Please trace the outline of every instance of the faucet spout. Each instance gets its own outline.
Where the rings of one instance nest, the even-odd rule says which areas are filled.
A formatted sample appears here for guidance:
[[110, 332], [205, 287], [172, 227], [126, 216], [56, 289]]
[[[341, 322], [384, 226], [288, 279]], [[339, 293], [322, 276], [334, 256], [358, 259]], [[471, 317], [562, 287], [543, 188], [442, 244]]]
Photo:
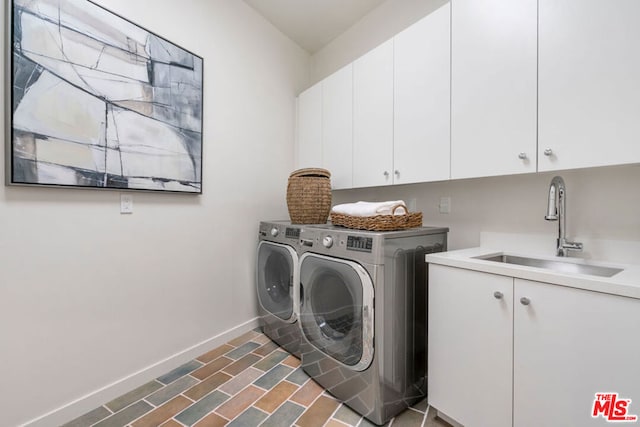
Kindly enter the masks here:
[[567, 256], [569, 250], [582, 251], [584, 244], [577, 242], [571, 242], [566, 239], [566, 188], [563, 178], [559, 176], [555, 176], [552, 180], [549, 189], [547, 214], [544, 218], [549, 221], [558, 221], [557, 256]]

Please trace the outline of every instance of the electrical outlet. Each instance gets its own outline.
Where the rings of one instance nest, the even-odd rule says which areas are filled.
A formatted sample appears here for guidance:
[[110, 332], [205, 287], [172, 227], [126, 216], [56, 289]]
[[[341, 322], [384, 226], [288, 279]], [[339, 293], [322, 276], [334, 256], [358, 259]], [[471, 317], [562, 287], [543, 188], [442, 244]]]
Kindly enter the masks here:
[[440, 199], [439, 208], [439, 212], [442, 214], [449, 214], [451, 211], [451, 197], [441, 197]]
[[121, 194], [121, 200], [120, 213], [123, 214], [132, 214], [133, 212], [133, 195], [131, 194]]

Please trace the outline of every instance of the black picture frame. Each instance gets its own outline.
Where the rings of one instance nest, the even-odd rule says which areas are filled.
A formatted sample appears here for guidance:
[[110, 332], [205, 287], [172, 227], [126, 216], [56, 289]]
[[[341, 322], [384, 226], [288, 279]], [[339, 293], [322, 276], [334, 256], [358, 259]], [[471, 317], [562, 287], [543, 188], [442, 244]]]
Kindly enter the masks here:
[[203, 108], [203, 58], [124, 18], [89, 0], [12, 0], [7, 2], [7, 103], [6, 184], [13, 185], [155, 191], [177, 193], [202, 194]]

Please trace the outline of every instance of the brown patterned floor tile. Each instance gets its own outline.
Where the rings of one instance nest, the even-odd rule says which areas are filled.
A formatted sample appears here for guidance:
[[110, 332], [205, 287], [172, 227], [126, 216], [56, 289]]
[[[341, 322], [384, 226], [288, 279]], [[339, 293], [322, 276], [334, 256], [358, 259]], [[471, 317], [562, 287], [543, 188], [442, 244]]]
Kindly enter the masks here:
[[392, 426], [403, 427], [420, 427], [423, 425], [425, 414], [411, 409], [406, 409], [406, 410], [397, 415], [393, 420]]
[[412, 406], [412, 409], [425, 413], [427, 409], [428, 406], [427, 399], [425, 398], [416, 403]]
[[262, 345], [263, 344], [267, 344], [265, 343], [271, 342], [271, 339], [267, 336], [261, 333], [259, 333], [259, 335], [253, 338], [252, 339], [251, 341], [255, 342]]
[[256, 407], [265, 411], [266, 412], [271, 413], [277, 408], [298, 389], [298, 386], [287, 381], [282, 381], [272, 389], [257, 402], [253, 405]]
[[339, 408], [333, 415], [333, 419], [334, 418], [342, 422], [347, 425], [354, 426], [358, 425], [362, 417], [361, 415], [357, 413], [347, 406], [343, 404]]
[[132, 424], [133, 427], [154, 427], [158, 426], [192, 404], [191, 401], [183, 396], [178, 396], [147, 414]]
[[223, 345], [212, 350], [196, 358], [196, 360], [200, 361], [204, 363], [208, 363], [214, 360], [235, 348], [227, 344], [223, 344]]
[[208, 377], [221, 370], [233, 362], [233, 359], [228, 358], [224, 356], [221, 356], [213, 361], [208, 363], [204, 366], [192, 372], [190, 375], [200, 380], [203, 380]]
[[172, 419], [171, 419], [166, 422], [162, 424], [161, 423], [161, 427], [183, 427], [182, 424], [181, 424], [176, 421]]
[[451, 425], [437, 416], [437, 411], [430, 407], [427, 411], [426, 420], [423, 427], [451, 427]]
[[293, 368], [296, 368], [300, 366], [301, 364], [300, 360], [294, 356], [292, 355], [291, 355], [281, 362], [282, 363]]
[[182, 394], [195, 401], [200, 399], [221, 385], [228, 381], [233, 377], [225, 373], [221, 372], [217, 372], [200, 383], [194, 386], [187, 391]]
[[225, 367], [223, 370], [226, 373], [233, 376], [237, 375], [244, 370], [250, 366], [261, 360], [261, 357], [254, 354], [248, 354], [235, 362]]
[[290, 399], [290, 400], [300, 404], [307, 407], [325, 390], [318, 385], [315, 381], [309, 379]]
[[195, 424], [195, 427], [221, 427], [226, 425], [229, 421], [218, 415], [213, 412]]
[[138, 401], [148, 395], [162, 388], [164, 386], [159, 382], [154, 380], [149, 382], [105, 404], [107, 408], [115, 413]]
[[296, 423], [297, 426], [302, 427], [315, 427], [323, 425], [331, 416], [338, 407], [340, 403], [325, 396], [321, 396], [303, 413]]
[[231, 380], [219, 387], [219, 390], [232, 396], [238, 393], [248, 385], [253, 382], [265, 373], [261, 371], [250, 367], [245, 370]]
[[93, 425], [96, 427], [122, 427], [139, 418], [145, 414], [153, 410], [153, 406], [143, 400], [141, 400], [110, 416], [96, 424]]
[[273, 342], [269, 341], [269, 342], [254, 350], [253, 353], [257, 354], [261, 356], [265, 356], [269, 354], [273, 351], [280, 347], [279, 346]]
[[245, 389], [216, 409], [216, 413], [228, 419], [233, 419], [247, 408], [265, 393], [265, 391], [257, 387], [250, 385]]
[[259, 335], [258, 332], [251, 330], [232, 340], [227, 343], [228, 344], [235, 347], [238, 347], [245, 343], [249, 341], [253, 338]]

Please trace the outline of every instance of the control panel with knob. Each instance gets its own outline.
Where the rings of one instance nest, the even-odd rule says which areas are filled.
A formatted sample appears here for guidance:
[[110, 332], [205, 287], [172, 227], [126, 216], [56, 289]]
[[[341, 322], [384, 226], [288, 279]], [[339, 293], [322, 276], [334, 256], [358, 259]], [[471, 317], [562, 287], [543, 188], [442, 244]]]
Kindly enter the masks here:
[[323, 246], [327, 248], [329, 248], [333, 246], [333, 238], [330, 236], [325, 236], [322, 241]]
[[275, 237], [278, 236], [279, 232], [278, 228], [276, 227], [272, 227], [274, 228], [271, 228], [270, 232], [271, 236]]

